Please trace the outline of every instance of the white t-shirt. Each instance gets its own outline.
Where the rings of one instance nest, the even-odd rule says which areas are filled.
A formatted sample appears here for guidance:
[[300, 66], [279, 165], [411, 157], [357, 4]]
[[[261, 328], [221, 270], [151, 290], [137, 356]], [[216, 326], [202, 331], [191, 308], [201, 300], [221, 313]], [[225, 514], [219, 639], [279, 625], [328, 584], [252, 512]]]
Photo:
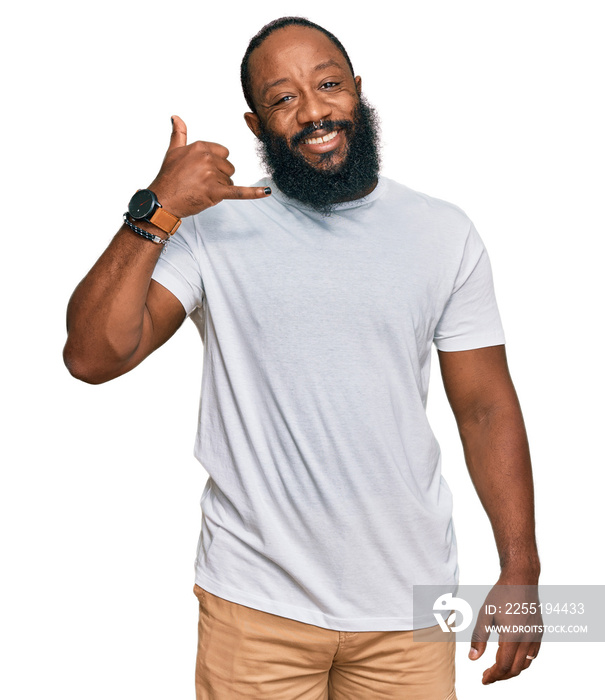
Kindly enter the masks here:
[[458, 575], [451, 492], [441, 475], [440, 450], [425, 415], [432, 342], [443, 351], [459, 351], [504, 343], [487, 253], [472, 223], [460, 209], [381, 177], [375, 190], [364, 199], [343, 203], [328, 217], [285, 197], [268, 178], [257, 184], [271, 186], [274, 194], [262, 200], [226, 201], [184, 221], [157, 265], [153, 278], [176, 295], [200, 330], [204, 345], [202, 392], [195, 454], [209, 475], [201, 500], [202, 526], [196, 562], [196, 583], [217, 596], [256, 609], [327, 628], [346, 631], [399, 630], [435, 625], [433, 615], [412, 621], [413, 584], [455, 584]]

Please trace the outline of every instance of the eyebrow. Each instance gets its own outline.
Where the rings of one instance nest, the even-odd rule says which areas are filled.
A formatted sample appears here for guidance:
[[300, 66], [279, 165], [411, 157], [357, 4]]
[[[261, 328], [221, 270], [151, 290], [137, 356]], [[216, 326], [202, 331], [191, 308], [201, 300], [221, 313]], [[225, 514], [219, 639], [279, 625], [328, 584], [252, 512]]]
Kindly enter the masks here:
[[[331, 67], [335, 67], [342, 70], [342, 66], [335, 59], [331, 59], [315, 66], [312, 72], [317, 72]], [[284, 83], [289, 82], [290, 78], [282, 78], [275, 81], [265, 84], [262, 88], [261, 93], [264, 97], [266, 95], [267, 91]]]

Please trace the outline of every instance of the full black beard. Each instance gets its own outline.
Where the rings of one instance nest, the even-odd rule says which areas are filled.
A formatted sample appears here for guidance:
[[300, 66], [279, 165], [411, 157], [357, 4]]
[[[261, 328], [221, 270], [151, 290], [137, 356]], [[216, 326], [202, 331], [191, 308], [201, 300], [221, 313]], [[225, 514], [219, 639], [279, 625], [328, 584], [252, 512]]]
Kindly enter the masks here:
[[374, 109], [362, 96], [353, 116], [353, 121], [323, 121], [323, 127], [329, 132], [337, 128], [346, 131], [347, 151], [341, 163], [335, 165], [332, 151], [321, 154], [319, 163], [315, 166], [308, 163], [296, 149], [297, 145], [316, 131], [313, 126], [307, 127], [292, 138], [290, 147], [286, 139], [261, 126], [258, 148], [259, 155], [279, 189], [287, 196], [326, 214], [330, 213], [337, 203], [357, 199], [369, 191], [375, 185], [380, 167], [379, 142], [379, 121]]

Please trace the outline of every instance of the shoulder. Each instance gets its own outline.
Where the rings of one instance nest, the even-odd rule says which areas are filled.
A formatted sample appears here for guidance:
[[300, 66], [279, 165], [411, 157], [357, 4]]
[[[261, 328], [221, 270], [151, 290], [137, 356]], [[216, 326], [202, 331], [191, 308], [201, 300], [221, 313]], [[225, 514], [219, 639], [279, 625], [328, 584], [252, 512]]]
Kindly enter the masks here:
[[386, 185], [386, 191], [387, 199], [418, 214], [446, 222], [457, 223], [469, 226], [471, 221], [465, 211], [458, 206], [448, 201], [420, 192], [389, 178], [383, 178]]
[[[275, 207], [271, 197], [259, 199], [225, 200], [195, 215], [183, 220], [182, 227], [183, 233], [191, 239], [209, 241], [215, 238], [227, 237], [231, 238], [236, 237], [243, 232], [251, 232], [266, 224], [266, 218]], [[262, 185], [266, 181], [262, 180], [251, 186]]]
[[452, 203], [412, 189], [391, 179], [385, 178], [384, 207], [390, 219], [399, 221], [404, 231], [442, 255], [453, 255], [457, 257], [466, 244], [468, 238], [474, 229], [472, 222], [463, 209]]

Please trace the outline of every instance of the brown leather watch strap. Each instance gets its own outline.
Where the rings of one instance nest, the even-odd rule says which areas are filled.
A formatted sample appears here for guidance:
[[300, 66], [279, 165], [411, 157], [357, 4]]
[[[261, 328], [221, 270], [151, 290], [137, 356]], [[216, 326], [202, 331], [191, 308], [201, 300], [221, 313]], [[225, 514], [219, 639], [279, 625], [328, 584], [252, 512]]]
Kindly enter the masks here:
[[176, 232], [181, 223], [181, 219], [170, 213], [161, 207], [158, 207], [152, 216], [148, 221], [170, 235]]

